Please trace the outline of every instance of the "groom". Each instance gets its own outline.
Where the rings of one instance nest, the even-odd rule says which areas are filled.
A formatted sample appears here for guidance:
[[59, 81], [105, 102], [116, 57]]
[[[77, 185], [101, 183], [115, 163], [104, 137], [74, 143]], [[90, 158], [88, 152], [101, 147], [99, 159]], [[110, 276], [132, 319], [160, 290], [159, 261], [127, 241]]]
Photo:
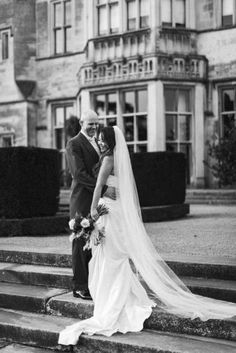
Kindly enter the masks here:
[[[81, 213], [84, 217], [89, 213], [96, 181], [93, 171], [95, 166], [99, 162], [100, 152], [99, 147], [95, 138], [99, 123], [97, 114], [92, 110], [88, 110], [82, 114], [80, 121], [81, 130], [76, 136], [69, 140], [66, 149], [66, 155], [69, 169], [72, 176], [72, 190], [70, 200], [70, 219], [75, 217], [76, 212]], [[91, 298], [88, 288], [88, 264], [91, 257], [91, 250], [83, 250], [85, 243], [83, 239], [78, 238], [73, 240], [72, 247], [72, 259], [73, 281], [73, 293], [74, 297], [78, 297], [84, 299], [91, 299]], [[115, 199], [115, 193], [114, 188], [106, 187], [105, 185], [103, 192], [108, 197]]]

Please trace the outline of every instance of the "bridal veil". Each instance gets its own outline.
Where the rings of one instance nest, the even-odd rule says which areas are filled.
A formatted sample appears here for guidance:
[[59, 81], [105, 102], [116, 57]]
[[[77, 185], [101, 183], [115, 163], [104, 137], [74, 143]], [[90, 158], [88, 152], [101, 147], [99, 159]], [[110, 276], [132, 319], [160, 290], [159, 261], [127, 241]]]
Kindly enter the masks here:
[[183, 317], [187, 317], [193, 319], [197, 317], [203, 320], [228, 318], [236, 315], [236, 306], [235, 304], [209, 298], [193, 294], [189, 290], [185, 285], [175, 274], [158, 254], [145, 230], [141, 217], [139, 201], [131, 164], [128, 149], [123, 134], [119, 128], [115, 125], [114, 129], [115, 133], [116, 145], [114, 149], [114, 173], [118, 181], [118, 196], [120, 200], [122, 211], [122, 218], [121, 222], [124, 222], [126, 230], [125, 244], [130, 258], [134, 264], [136, 269], [150, 289], [152, 293], [157, 300], [157, 306], [162, 309], [170, 313]]

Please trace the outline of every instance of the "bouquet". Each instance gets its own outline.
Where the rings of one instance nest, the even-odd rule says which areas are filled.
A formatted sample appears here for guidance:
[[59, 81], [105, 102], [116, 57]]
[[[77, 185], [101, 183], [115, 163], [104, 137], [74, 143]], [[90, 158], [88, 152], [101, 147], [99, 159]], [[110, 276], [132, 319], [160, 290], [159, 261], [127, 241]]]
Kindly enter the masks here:
[[[96, 246], [101, 243], [102, 240], [105, 236], [105, 228], [103, 227], [99, 227], [99, 226], [94, 219], [93, 220], [91, 216], [89, 213], [87, 217], [84, 217], [80, 214], [76, 213], [75, 218], [70, 220], [69, 223], [70, 230], [72, 230], [72, 233], [70, 237], [70, 241], [72, 241], [77, 238], [81, 238], [82, 237], [85, 241], [85, 245], [82, 250], [91, 249], [92, 245]], [[108, 213], [108, 208], [104, 205], [100, 204], [97, 208], [98, 215], [99, 217]]]

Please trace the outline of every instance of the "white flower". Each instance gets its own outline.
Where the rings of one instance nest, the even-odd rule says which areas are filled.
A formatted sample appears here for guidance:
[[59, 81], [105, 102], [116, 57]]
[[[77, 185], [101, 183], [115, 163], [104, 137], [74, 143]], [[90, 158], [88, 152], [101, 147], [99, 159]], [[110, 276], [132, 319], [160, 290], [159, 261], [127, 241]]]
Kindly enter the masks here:
[[74, 218], [69, 221], [69, 226], [70, 230], [73, 230], [74, 228], [75, 223], [75, 219]]
[[88, 219], [87, 218], [83, 218], [80, 224], [83, 228], [86, 228], [90, 226], [90, 223]]

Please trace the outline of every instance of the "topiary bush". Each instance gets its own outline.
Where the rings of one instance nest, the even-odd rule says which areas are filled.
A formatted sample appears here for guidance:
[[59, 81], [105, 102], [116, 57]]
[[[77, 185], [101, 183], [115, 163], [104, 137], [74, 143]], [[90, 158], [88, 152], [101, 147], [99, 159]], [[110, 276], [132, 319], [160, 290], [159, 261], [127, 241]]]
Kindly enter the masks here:
[[131, 161], [136, 182], [141, 206], [143, 207], [152, 206], [180, 204], [184, 203], [185, 199], [186, 185], [186, 161], [183, 153], [167, 152], [146, 152], [144, 153], [135, 153], [131, 155]]
[[27, 218], [41, 216], [50, 216], [55, 215], [58, 209], [60, 188], [59, 183], [59, 153], [57, 150], [32, 147], [12, 147], [8, 148], [0, 148], [0, 217], [5, 218]]

